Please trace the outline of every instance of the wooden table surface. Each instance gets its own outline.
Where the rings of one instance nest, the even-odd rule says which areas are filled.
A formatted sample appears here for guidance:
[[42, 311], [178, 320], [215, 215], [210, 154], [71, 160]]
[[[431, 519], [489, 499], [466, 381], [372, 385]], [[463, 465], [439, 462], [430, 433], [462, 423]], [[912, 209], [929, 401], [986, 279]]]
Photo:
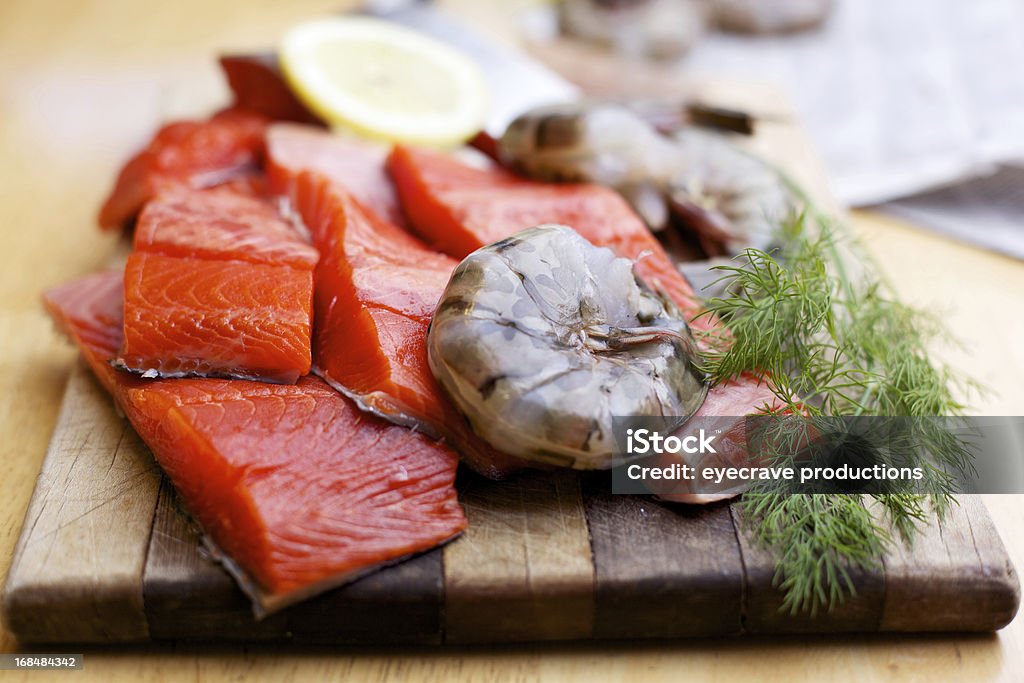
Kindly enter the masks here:
[[[102, 266], [116, 239], [94, 229], [94, 213], [124, 156], [147, 137], [162, 118], [195, 113], [224, 99], [223, 88], [210, 57], [219, 50], [264, 49], [292, 21], [337, 9], [339, 0], [261, 1], [192, 0], [148, 5], [122, 0], [87, 2], [7, 0], [0, 5], [0, 248], [5, 259], [0, 278], [0, 578], [5, 575], [75, 353], [55, 332], [39, 306], [39, 292], [45, 287]], [[567, 680], [818, 681], [1015, 681], [1024, 673], [1024, 625], [1020, 619], [993, 636], [863, 637], [720, 640], [433, 650], [317, 650], [267, 646], [208, 649], [200, 646], [87, 649], [85, 670], [76, 680], [170, 681], [180, 678], [211, 680], [382, 680], [393, 677], [413, 681]], [[870, 212], [857, 212], [852, 222], [906, 300], [941, 311], [963, 346], [935, 350], [990, 387], [990, 393], [972, 400], [976, 413], [1021, 415], [1024, 405], [1024, 319], [1020, 315], [1024, 263], [963, 246]], [[986, 496], [986, 502], [1019, 569], [1024, 567], [1024, 496]], [[509, 24], [482, 3], [452, 2], [489, 30], [507, 33]], [[8, 632], [0, 629], [0, 652], [20, 651]]]

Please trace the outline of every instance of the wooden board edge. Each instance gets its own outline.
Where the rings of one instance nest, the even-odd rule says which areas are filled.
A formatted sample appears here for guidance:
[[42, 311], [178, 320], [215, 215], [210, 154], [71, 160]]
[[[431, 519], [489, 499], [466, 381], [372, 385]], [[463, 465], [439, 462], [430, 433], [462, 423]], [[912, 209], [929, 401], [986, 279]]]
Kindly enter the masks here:
[[[149, 452], [135, 435], [131, 426], [116, 413], [114, 406], [83, 363], [78, 362], [71, 371], [55, 426], [25, 517], [2, 595], [2, 615], [5, 626], [20, 642], [37, 643], [62, 642], [102, 643], [115, 642], [142, 642], [150, 639], [144, 612], [142, 570], [157, 502], [150, 478], [156, 476]], [[135, 516], [134, 537], [122, 541], [143, 543], [107, 575], [88, 570], [72, 581], [56, 569], [69, 558], [46, 556], [43, 565], [27, 568], [30, 544], [38, 540], [36, 525], [46, 510], [49, 486], [59, 477], [66, 488], [62, 495], [66, 498], [71, 487], [91, 484], [73, 476], [74, 461], [64, 471], [66, 454], [62, 451], [67, 438], [82, 440], [81, 452], [88, 454], [88, 441], [94, 438], [112, 447], [111, 467], [121, 458], [128, 471], [125, 475], [134, 495], [128, 499], [127, 510], [117, 512]], [[59, 510], [49, 515], [59, 519], [54, 530], [43, 532], [42, 536], [55, 535], [67, 529], [72, 531], [113, 499], [108, 497], [79, 515], [64, 511], [63, 499]], [[76, 434], [83, 424], [79, 414], [83, 403], [92, 406], [102, 423], [101, 434]]]
[[441, 644], [442, 561], [440, 548], [421, 553], [259, 619], [254, 617], [252, 600], [205, 547], [201, 531], [182, 506], [168, 479], [163, 480], [143, 578], [146, 615], [153, 640], [291, 641], [296, 643], [420, 645]]
[[[920, 530], [911, 545], [898, 544], [885, 562], [890, 586], [886, 596], [880, 630], [888, 632], [991, 632], [1003, 628], [1016, 616], [1020, 602], [1020, 581], [1011, 560], [980, 497], [976, 495], [961, 495], [945, 520]], [[920, 570], [924, 558], [930, 558], [932, 574], [927, 576]]]
[[593, 632], [594, 568], [579, 481], [574, 472], [524, 472], [504, 482], [493, 482], [469, 474], [458, 493], [470, 524], [465, 534], [443, 548], [444, 589], [443, 618], [444, 642], [453, 644], [588, 639]]
[[659, 502], [645, 496], [614, 495], [592, 477], [583, 477], [584, 501], [595, 569], [593, 637], [602, 639], [730, 636], [742, 633], [742, 597], [744, 577], [738, 544], [727, 502], [704, 506], [685, 506]]

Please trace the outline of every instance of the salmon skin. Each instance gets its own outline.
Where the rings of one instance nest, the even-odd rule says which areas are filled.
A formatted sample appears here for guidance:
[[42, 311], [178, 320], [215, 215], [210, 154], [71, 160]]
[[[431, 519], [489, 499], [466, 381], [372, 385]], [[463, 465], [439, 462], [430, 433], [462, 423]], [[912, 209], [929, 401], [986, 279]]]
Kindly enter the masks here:
[[450, 442], [472, 469], [495, 480], [525, 466], [523, 461], [498, 452], [474, 434], [463, 417], [447, 399], [431, 373], [427, 362], [426, 335], [430, 319], [457, 262], [428, 248], [411, 235], [384, 220], [352, 198], [334, 179], [317, 172], [303, 172], [291, 180], [291, 201], [310, 231], [321, 256], [315, 274], [314, 364], [319, 374], [366, 410]]
[[95, 375], [116, 401], [171, 480], [186, 507], [228, 562], [227, 566], [253, 598], [258, 617], [452, 539], [464, 530], [467, 524], [453, 488], [458, 459], [448, 448], [419, 434], [368, 415], [316, 377], [304, 377], [295, 385], [276, 385], [245, 380], [181, 379], [146, 381], [112, 368], [109, 363], [121, 343], [121, 273], [109, 272], [92, 275], [48, 291], [43, 302], [59, 326], [75, 341]]
[[270, 187], [281, 196], [290, 196], [293, 181], [304, 171], [318, 172], [343, 187], [365, 207], [393, 225], [405, 227], [405, 219], [394, 188], [384, 165], [390, 149], [385, 145], [343, 137], [316, 127], [285, 123], [276, 123], [268, 127], [266, 134], [266, 170]]
[[272, 120], [289, 121], [323, 125], [321, 121], [300, 102], [286, 82], [280, 69], [277, 57], [272, 53], [264, 54], [226, 55], [220, 57], [219, 63], [234, 97], [234, 107], [263, 115]]
[[150, 377], [215, 376], [249, 378], [292, 384], [311, 369], [313, 270], [318, 258], [315, 248], [301, 240], [294, 227], [281, 218], [271, 203], [234, 188], [224, 187], [207, 190], [175, 190], [149, 202], [138, 218], [134, 239], [134, 250], [128, 259], [124, 275], [125, 293], [124, 340], [117, 366]]
[[263, 152], [263, 138], [268, 119], [262, 115], [237, 109], [227, 109], [204, 121], [185, 121], [168, 124], [161, 128], [147, 146], [130, 159], [120, 172], [114, 188], [99, 211], [99, 224], [106, 229], [118, 229], [129, 223], [147, 202], [169, 189], [209, 187], [257, 171]]

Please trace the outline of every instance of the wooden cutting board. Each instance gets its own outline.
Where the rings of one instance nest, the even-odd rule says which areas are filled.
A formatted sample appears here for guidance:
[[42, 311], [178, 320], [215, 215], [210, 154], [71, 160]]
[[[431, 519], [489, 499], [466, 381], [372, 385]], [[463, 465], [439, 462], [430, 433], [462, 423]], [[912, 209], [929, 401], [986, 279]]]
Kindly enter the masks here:
[[[28, 511], [5, 588], [3, 611], [8, 628], [24, 642], [121, 642], [175, 639], [216, 640], [285, 640], [336, 643], [454, 643], [605, 638], [668, 638], [746, 634], [902, 631], [990, 631], [1006, 625], [1017, 612], [1020, 583], [981, 500], [967, 495], [943, 526], [925, 529], [912, 548], [897, 547], [877, 572], [856, 572], [857, 595], [832, 612], [814, 617], [780, 612], [781, 596], [772, 586], [773, 558], [747, 542], [738, 512], [728, 503], [697, 507], [663, 505], [645, 497], [611, 495], [602, 475], [537, 473], [496, 484], [462, 472], [457, 485], [469, 520], [468, 533], [447, 546], [386, 569], [260, 621], [253, 619], [249, 602], [221, 566], [203, 551], [201, 540], [149, 452], [81, 364], [72, 371], [59, 419]], [[830, 204], [822, 170], [785, 104], [772, 91], [717, 82], [687, 90], [713, 103], [752, 109], [767, 116], [749, 145], [785, 168], [826, 205]]]
[[599, 638], [666, 638], [766, 633], [864, 631], [984, 631], [1002, 628], [1016, 613], [1019, 595], [1018, 579], [983, 505], [968, 495], [945, 525], [928, 529], [910, 549], [903, 548], [886, 558], [881, 571], [857, 574], [858, 595], [830, 613], [812, 617], [779, 612], [780, 594], [772, 586], [773, 559], [746, 542], [737, 512], [729, 503], [700, 507], [663, 505], [641, 496], [610, 495], [602, 475], [536, 473], [499, 483], [460, 473], [459, 488], [470, 530], [455, 542], [257, 622], [252, 616], [249, 601], [221, 567], [203, 551], [201, 540], [148, 451], [82, 364], [72, 373], [57, 426], [25, 522], [5, 591], [4, 610], [7, 626], [24, 642], [119, 642], [173, 639], [224, 640], [285, 640], [339, 643], [456, 643]]

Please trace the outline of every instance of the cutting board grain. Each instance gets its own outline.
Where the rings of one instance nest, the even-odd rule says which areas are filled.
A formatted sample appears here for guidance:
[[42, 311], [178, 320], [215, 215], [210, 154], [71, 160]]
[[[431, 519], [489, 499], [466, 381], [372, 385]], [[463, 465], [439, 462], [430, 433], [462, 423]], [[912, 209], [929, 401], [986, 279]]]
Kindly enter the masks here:
[[107, 396], [84, 367], [78, 367], [69, 380], [56, 428], [39, 476], [5, 589], [4, 612], [9, 629], [34, 640], [89, 641], [149, 640], [141, 578], [145, 565], [161, 476], [154, 461], [129, 424], [116, 414]]
[[158, 640], [284, 640], [325, 643], [426, 644], [603, 638], [669, 638], [774, 633], [909, 631], [989, 631], [1007, 624], [1016, 612], [1020, 593], [1016, 574], [980, 500], [967, 495], [942, 526], [929, 528], [912, 547], [899, 547], [876, 572], [855, 572], [858, 594], [830, 613], [811, 616], [780, 611], [780, 594], [772, 587], [772, 556], [746, 541], [739, 512], [727, 502], [701, 507], [662, 504], [645, 497], [613, 495], [601, 474], [532, 473], [498, 484], [467, 473], [459, 475], [460, 497], [470, 521], [469, 532], [452, 543], [260, 620], [253, 618], [249, 600], [203, 546], [202, 539], [148, 452], [82, 366], [72, 374], [50, 450], [43, 466], [5, 592], [4, 611], [8, 627], [25, 642], [116, 642]]
[[577, 474], [569, 472], [535, 472], [502, 483], [466, 474], [460, 481], [460, 500], [466, 511], [469, 526], [465, 535], [445, 548], [445, 638], [451, 642], [572, 639], [589, 637], [593, 627], [594, 566]]
[[912, 549], [900, 547], [886, 559], [886, 575], [887, 587], [879, 626], [880, 630], [905, 631], [920, 630], [920, 614], [931, 615], [927, 630], [984, 630], [983, 623], [991, 619], [1009, 621], [1015, 614], [1017, 603], [1010, 601], [1003, 578], [1014, 578], [1014, 569], [1005, 554], [1002, 543], [983, 504], [977, 496], [964, 496], [946, 524], [928, 527], [917, 539]]
[[728, 504], [693, 507], [661, 505], [645, 497], [623, 496], [610, 494], [606, 479], [596, 475], [588, 475], [585, 480], [584, 507], [590, 531], [595, 570], [595, 608], [594, 637], [632, 638], [736, 635], [743, 631], [744, 568]]

